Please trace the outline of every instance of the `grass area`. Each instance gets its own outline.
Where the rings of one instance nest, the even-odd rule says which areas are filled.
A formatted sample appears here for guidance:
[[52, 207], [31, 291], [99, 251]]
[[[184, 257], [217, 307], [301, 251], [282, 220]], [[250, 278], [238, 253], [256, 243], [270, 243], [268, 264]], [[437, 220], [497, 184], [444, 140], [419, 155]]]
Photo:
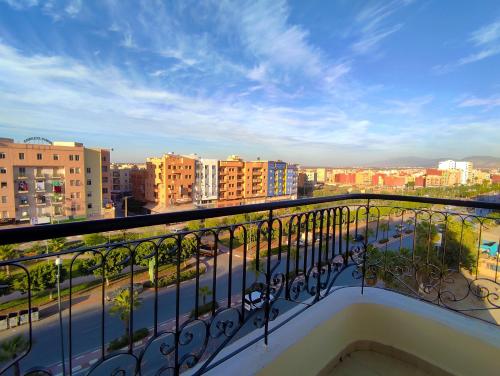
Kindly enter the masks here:
[[[27, 294], [21, 298], [16, 299], [0, 304], [0, 312], [6, 310], [12, 311], [17, 310], [27, 309], [28, 307]], [[56, 300], [56, 296], [54, 292], [52, 299], [50, 299], [50, 290], [46, 290], [41, 292], [33, 294], [31, 301], [31, 306], [34, 307], [41, 306]], [[101, 281], [97, 280], [91, 282], [83, 283], [72, 287], [72, 294], [79, 293], [92, 289], [96, 286], [101, 284]], [[65, 298], [69, 297], [69, 288], [61, 290], [61, 298]]]

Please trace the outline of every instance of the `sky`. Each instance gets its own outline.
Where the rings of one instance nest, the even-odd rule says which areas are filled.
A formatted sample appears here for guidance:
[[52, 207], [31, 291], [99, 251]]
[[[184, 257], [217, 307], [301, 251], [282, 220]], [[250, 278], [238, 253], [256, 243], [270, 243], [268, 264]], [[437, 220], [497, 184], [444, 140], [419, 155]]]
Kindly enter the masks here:
[[282, 160], [309, 165], [357, 165], [405, 156], [461, 158], [472, 155], [500, 156], [500, 2], [496, 0], [468, 1], [407, 0], [267, 1], [185, 0], [179, 1], [127, 0], [0, 0], [0, 136], [21, 140], [34, 136], [82, 142], [86, 145], [113, 148], [112, 160], [120, 162], [142, 162], [146, 157], [171, 152], [221, 159], [233, 153], [248, 159]]

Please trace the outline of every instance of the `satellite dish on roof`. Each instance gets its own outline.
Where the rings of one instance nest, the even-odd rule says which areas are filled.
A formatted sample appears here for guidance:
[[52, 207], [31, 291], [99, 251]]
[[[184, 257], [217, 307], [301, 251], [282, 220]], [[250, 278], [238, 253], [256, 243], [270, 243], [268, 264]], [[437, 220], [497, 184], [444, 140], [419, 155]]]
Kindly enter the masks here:
[[45, 144], [52, 145], [53, 143], [53, 142], [45, 138], [41, 137], [31, 137], [29, 138], [28, 138], [23, 141], [24, 143], [37, 144]]

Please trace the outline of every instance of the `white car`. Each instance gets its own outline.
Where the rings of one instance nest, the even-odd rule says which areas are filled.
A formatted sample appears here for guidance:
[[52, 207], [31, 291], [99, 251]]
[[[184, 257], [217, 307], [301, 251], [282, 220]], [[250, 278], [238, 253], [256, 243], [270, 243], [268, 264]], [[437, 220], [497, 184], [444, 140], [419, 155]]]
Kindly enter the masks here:
[[[265, 298], [263, 293], [259, 291], [254, 291], [249, 294], [245, 295], [244, 300], [244, 306], [245, 310], [250, 311], [252, 311], [264, 307], [265, 302]], [[270, 298], [271, 303], [274, 299], [274, 296], [271, 293]]]

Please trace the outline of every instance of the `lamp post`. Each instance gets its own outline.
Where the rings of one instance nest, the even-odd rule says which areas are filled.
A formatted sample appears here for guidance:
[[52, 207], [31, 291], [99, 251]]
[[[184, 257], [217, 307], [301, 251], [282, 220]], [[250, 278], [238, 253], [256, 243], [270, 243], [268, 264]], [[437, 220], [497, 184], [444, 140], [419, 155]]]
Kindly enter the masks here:
[[61, 351], [62, 367], [62, 375], [64, 376], [66, 375], [65, 368], [64, 344], [63, 324], [62, 320], [61, 297], [60, 289], [61, 269], [62, 259], [58, 256], [55, 260], [55, 264], [57, 268], [56, 281], [57, 285], [58, 305], [59, 320], [60, 332]]

